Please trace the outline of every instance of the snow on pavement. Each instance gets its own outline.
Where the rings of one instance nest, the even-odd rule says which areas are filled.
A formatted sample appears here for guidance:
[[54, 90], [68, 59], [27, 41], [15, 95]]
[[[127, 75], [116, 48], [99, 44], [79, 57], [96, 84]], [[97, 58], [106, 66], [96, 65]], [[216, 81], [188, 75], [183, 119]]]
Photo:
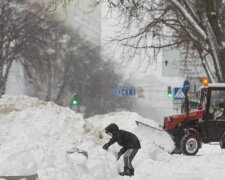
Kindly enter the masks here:
[[[165, 133], [154, 130], [144, 127], [137, 127], [135, 121], [146, 121], [153, 126], [158, 126], [156, 122], [145, 119], [135, 113], [125, 112], [110, 113], [105, 115], [98, 115], [84, 120], [81, 115], [74, 112], [67, 108], [58, 106], [51, 102], [46, 103], [37, 99], [24, 96], [19, 96], [15, 97], [9, 96], [4, 96], [0, 101], [0, 176], [15, 175], [26, 175], [38, 173], [40, 180], [127, 180], [139, 180], [143, 179], [156, 180], [222, 180], [225, 176], [225, 151], [220, 149], [218, 145], [204, 145], [196, 156], [171, 155], [156, 146], [155, 143], [162, 145], [168, 151], [173, 148], [173, 143], [169, 136]], [[133, 132], [139, 137], [142, 146], [132, 163], [135, 168], [135, 176], [131, 177], [122, 177], [118, 175], [118, 170], [122, 170], [123, 166], [123, 159], [116, 161], [115, 157], [120, 148], [117, 144], [112, 145], [107, 152], [102, 149], [102, 145], [108, 141], [109, 137], [104, 133], [104, 129], [108, 124], [113, 122], [118, 124], [120, 128]], [[77, 148], [77, 152], [70, 154], [66, 152]], [[81, 152], [88, 152], [88, 158]]]

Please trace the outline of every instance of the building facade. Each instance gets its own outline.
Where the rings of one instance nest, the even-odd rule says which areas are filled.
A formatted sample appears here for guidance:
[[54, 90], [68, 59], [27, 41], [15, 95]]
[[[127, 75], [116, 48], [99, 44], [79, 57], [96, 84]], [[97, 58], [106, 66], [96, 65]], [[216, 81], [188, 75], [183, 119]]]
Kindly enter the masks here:
[[96, 45], [100, 46], [101, 42], [101, 7], [100, 5], [96, 6], [93, 5], [93, 1], [89, 0], [83, 0], [78, 2], [80, 3], [78, 5], [75, 1], [70, 5], [69, 12], [68, 20], [69, 24], [73, 26], [75, 29], [79, 31], [81, 35], [84, 39], [89, 41]]

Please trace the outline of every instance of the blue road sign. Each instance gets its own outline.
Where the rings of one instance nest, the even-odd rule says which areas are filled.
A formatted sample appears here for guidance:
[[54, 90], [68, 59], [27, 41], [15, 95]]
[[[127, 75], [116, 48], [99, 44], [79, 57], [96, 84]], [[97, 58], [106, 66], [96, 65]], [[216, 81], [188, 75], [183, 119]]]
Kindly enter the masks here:
[[122, 90], [121, 95], [124, 96], [135, 96], [135, 89], [133, 88], [122, 88]]
[[125, 88], [123, 88], [122, 91], [121, 95], [124, 96], [128, 96], [129, 94], [129, 89]]
[[135, 88], [120, 88], [118, 87], [113, 89], [113, 93], [117, 96], [135, 96], [136, 95], [136, 91]]
[[113, 93], [117, 96], [121, 96], [121, 88], [114, 88], [113, 91]]
[[136, 90], [134, 88], [130, 88], [129, 91], [129, 96], [135, 96], [136, 94]]
[[188, 92], [190, 89], [190, 82], [187, 80], [185, 80], [183, 86], [184, 92], [187, 93], [188, 93]]
[[185, 98], [185, 95], [184, 88], [179, 87], [175, 87], [173, 93], [174, 91], [173, 98], [175, 100], [181, 100]]

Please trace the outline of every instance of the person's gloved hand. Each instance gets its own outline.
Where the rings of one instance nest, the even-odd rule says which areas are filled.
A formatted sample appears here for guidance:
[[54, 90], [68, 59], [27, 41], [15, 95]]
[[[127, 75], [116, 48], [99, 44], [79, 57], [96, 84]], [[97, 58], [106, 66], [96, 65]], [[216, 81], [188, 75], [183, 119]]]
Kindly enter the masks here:
[[104, 144], [102, 148], [105, 150], [108, 150], [109, 146], [107, 142], [106, 144]]
[[119, 160], [122, 154], [119, 152], [117, 155], [117, 160]]

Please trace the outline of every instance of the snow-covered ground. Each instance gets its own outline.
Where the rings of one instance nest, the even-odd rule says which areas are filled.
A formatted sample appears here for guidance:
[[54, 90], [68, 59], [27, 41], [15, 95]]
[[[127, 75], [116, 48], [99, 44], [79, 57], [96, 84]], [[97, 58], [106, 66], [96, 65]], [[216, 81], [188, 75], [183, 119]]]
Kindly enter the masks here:
[[[204, 145], [197, 155], [193, 157], [181, 155], [171, 155], [157, 147], [155, 143], [162, 145], [169, 151], [173, 148], [173, 143], [167, 134], [144, 127], [137, 127], [135, 121], [146, 121], [153, 126], [159, 126], [152, 120], [144, 119], [136, 113], [127, 112], [111, 113], [104, 115], [95, 116], [84, 120], [81, 115], [74, 112], [67, 108], [58, 106], [51, 102], [47, 103], [36, 99], [24, 96], [16, 97], [4, 96], [0, 101], [0, 176], [15, 175], [26, 175], [38, 173], [39, 180], [123, 180], [127, 179], [140, 180], [144, 179], [155, 180], [223, 180], [225, 176], [225, 151], [221, 150], [218, 145]], [[107, 152], [102, 149], [102, 145], [110, 139], [104, 132], [104, 127], [113, 122], [117, 123], [121, 129], [123, 129], [134, 132], [140, 138], [142, 147], [133, 161], [133, 165], [135, 169], [135, 176], [131, 177], [122, 177], [118, 175], [118, 169], [122, 170], [123, 166], [123, 160], [116, 161], [115, 154], [121, 148], [116, 144], [112, 145]], [[70, 154], [66, 152], [74, 149], [75, 153]]]

